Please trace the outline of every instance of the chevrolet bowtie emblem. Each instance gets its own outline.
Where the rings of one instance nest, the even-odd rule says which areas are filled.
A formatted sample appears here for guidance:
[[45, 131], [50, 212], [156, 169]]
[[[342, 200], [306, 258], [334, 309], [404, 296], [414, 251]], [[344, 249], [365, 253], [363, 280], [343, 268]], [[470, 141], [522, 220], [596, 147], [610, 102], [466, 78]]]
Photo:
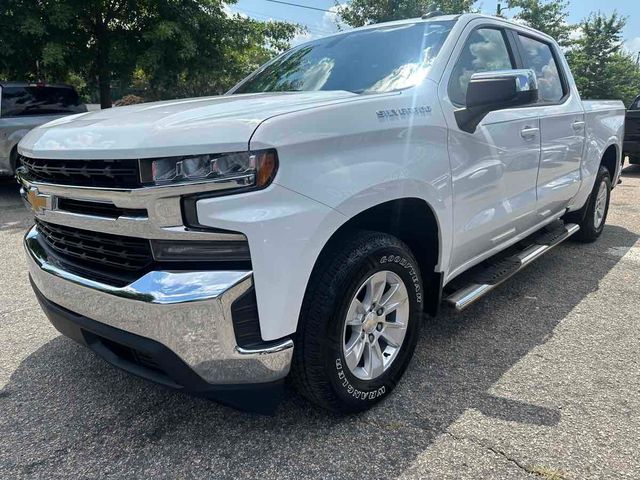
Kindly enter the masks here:
[[32, 210], [36, 213], [40, 213], [46, 209], [51, 209], [52, 205], [52, 197], [49, 195], [40, 194], [37, 188], [32, 188], [27, 191], [26, 200]]

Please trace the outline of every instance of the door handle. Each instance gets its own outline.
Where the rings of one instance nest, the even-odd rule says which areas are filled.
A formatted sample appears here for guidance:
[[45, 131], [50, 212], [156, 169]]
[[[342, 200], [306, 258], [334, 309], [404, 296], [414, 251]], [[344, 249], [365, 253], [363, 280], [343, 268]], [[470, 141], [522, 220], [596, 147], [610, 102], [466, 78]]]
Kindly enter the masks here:
[[521, 130], [521, 134], [522, 138], [527, 139], [531, 139], [535, 137], [539, 133], [540, 129], [535, 127], [526, 127]]
[[576, 131], [580, 131], [584, 128], [586, 124], [585, 121], [575, 121], [572, 125], [573, 129]]

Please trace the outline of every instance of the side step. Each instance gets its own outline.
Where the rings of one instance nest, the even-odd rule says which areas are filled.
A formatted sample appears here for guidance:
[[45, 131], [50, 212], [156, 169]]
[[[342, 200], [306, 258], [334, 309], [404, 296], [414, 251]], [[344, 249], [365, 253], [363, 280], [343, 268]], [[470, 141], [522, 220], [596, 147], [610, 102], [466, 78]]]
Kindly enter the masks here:
[[463, 310], [540, 257], [579, 231], [580, 227], [576, 224], [564, 224], [558, 228], [546, 232], [534, 239], [534, 243], [515, 255], [503, 259], [477, 274], [471, 283], [456, 291], [445, 298], [445, 302], [459, 311]]

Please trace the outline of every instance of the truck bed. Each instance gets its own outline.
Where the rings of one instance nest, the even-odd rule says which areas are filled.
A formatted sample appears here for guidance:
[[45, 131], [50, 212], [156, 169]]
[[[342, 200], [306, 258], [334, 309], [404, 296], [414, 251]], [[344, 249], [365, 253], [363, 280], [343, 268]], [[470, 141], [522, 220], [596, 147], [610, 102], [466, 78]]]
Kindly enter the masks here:
[[594, 112], [607, 111], [611, 111], [617, 113], [623, 112], [623, 115], [626, 110], [625, 106], [623, 102], [618, 100], [583, 100], [582, 102], [585, 113]]

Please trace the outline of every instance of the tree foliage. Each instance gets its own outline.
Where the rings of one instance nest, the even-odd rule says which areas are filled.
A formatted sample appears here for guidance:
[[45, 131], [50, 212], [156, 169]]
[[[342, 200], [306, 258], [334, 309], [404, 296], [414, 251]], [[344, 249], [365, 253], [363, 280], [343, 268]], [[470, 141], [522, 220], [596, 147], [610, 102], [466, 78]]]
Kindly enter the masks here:
[[584, 98], [601, 99], [623, 99], [627, 106], [640, 90], [640, 69], [633, 58], [628, 55], [623, 49], [622, 38], [622, 32], [626, 24], [626, 19], [614, 12], [610, 17], [598, 12], [583, 20], [580, 25], [581, 35], [567, 55], [578, 88]]
[[77, 82], [89, 92], [98, 89], [102, 107], [110, 106], [112, 86], [128, 86], [132, 81], [145, 90], [145, 98], [156, 98], [195, 93], [199, 94], [218, 93], [231, 85], [267, 58], [287, 47], [289, 41], [300, 29], [297, 25], [281, 22], [260, 22], [237, 15], [229, 16], [224, 8], [237, 0], [1, 0], [0, 6], [0, 72], [12, 79], [34, 80], [38, 78]]
[[471, 12], [477, 0], [354, 0], [342, 7], [338, 11], [341, 18], [345, 23], [353, 27], [357, 27], [373, 23], [377, 23], [401, 19], [418, 17], [433, 9], [439, 10], [446, 14], [456, 14]]
[[554, 38], [561, 45], [566, 46], [569, 42], [572, 26], [567, 23], [569, 2], [562, 0], [509, 0], [508, 6], [511, 9], [515, 8], [519, 10], [514, 17], [516, 19], [535, 29], [543, 32]]
[[[261, 22], [238, 15], [229, 15], [227, 7], [238, 0], [0, 0], [0, 76], [10, 80], [39, 80], [68, 82], [76, 86], [86, 99], [99, 98], [103, 106], [110, 106], [114, 90], [117, 97], [132, 93], [149, 100], [221, 93], [274, 55], [286, 49], [293, 36], [301, 30], [299, 26], [283, 22]], [[622, 49], [622, 32], [626, 19], [617, 15], [593, 14], [576, 26], [567, 24], [569, 0], [506, 0], [516, 19], [555, 38], [564, 47], [579, 89], [585, 98], [621, 98], [628, 102], [640, 91], [640, 68]], [[419, 16], [435, 8], [447, 13], [471, 12], [478, 3], [474, 0], [353, 0], [337, 10], [341, 19], [350, 27]], [[570, 38], [573, 30], [582, 32], [578, 40]]]

